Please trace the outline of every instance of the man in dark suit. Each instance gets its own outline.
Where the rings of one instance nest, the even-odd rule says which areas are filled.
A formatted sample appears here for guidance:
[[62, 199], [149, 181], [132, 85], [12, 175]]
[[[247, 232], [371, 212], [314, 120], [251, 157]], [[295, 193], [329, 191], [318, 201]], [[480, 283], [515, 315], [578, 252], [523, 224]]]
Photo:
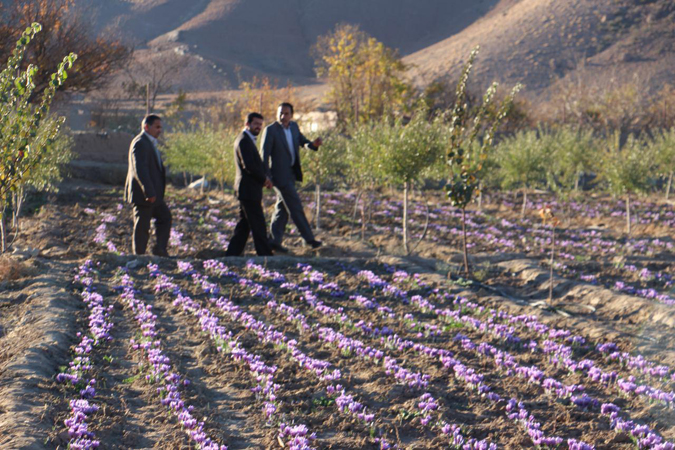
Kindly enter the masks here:
[[278, 108], [276, 122], [266, 127], [262, 145], [263, 161], [269, 177], [272, 181], [277, 195], [277, 199], [271, 225], [271, 237], [270, 244], [272, 249], [283, 252], [288, 250], [282, 246], [283, 235], [290, 216], [304, 240], [315, 250], [323, 244], [316, 240], [304, 212], [303, 207], [295, 186], [296, 181], [302, 182], [302, 173], [299, 149], [305, 147], [316, 151], [323, 144], [320, 138], [310, 142], [300, 131], [296, 122], [292, 121], [293, 113], [293, 106], [289, 103], [281, 103]]
[[166, 181], [166, 173], [158, 147], [157, 139], [162, 131], [162, 122], [159, 116], [151, 114], [145, 117], [142, 122], [142, 132], [134, 138], [130, 146], [128, 159], [129, 165], [125, 188], [125, 200], [133, 205], [133, 218], [134, 222], [132, 250], [134, 254], [140, 255], [145, 254], [150, 234], [150, 225], [152, 217], [156, 219], [155, 227], [156, 243], [152, 250], [153, 255], [168, 257], [167, 247], [170, 235], [172, 219], [171, 213], [164, 200]]
[[226, 256], [239, 256], [243, 253], [249, 234], [253, 235], [254, 245], [258, 256], [272, 256], [273, 253], [267, 239], [264, 213], [262, 207], [262, 197], [263, 187], [272, 188], [272, 181], [268, 178], [256, 145], [256, 140], [263, 126], [263, 116], [258, 113], [250, 113], [247, 118], [245, 130], [237, 137], [234, 147], [236, 174], [234, 185], [234, 190], [240, 204], [240, 219], [236, 226], [226, 252]]

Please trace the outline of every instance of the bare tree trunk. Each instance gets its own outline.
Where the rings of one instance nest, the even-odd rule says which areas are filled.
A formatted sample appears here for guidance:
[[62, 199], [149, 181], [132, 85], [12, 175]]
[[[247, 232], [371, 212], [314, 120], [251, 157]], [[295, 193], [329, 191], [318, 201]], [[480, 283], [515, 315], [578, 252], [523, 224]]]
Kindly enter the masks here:
[[404, 191], [403, 214], [403, 242], [404, 250], [407, 254], [409, 253], [408, 238], [408, 206], [409, 186], [409, 182], [405, 181], [404, 184]]
[[364, 200], [361, 205], [361, 240], [365, 242], [366, 217], [365, 210], [366, 205], [365, 204], [365, 200]]
[[151, 110], [150, 103], [150, 83], [146, 83], [146, 116], [150, 114]]
[[631, 233], [631, 216], [630, 199], [630, 195], [626, 195], [626, 231], [629, 236]]
[[360, 189], [357, 193], [354, 204], [354, 210], [353, 210], [351, 226], [349, 236], [352, 237], [354, 229], [356, 217], [358, 212], [358, 209], [359, 201], [362, 195], [362, 191]]
[[556, 231], [555, 226], [556, 225], [552, 224], [552, 236], [551, 249], [550, 262], [549, 285], [549, 295], [548, 299], [549, 307], [552, 303], [553, 295], [553, 273], [554, 261], [556, 237]]
[[19, 221], [20, 215], [25, 198], [24, 192], [24, 188], [19, 188], [14, 194], [14, 200], [13, 205], [14, 203], [13, 218], [13, 227], [18, 234], [19, 230]]
[[316, 217], [316, 230], [320, 230], [320, 226], [321, 206], [321, 186], [319, 182], [316, 183], [315, 191]]
[[674, 173], [671, 171], [669, 175], [668, 180], [666, 191], [665, 199], [668, 200], [671, 192], [672, 187], [673, 177]]
[[525, 216], [526, 207], [527, 203], [527, 191], [525, 188], [523, 191], [523, 200], [521, 212], [521, 218], [522, 220]]
[[481, 212], [483, 208], [483, 189], [482, 182], [479, 182], [479, 189], [478, 204], [478, 208]]
[[466, 220], [466, 210], [464, 207], [462, 210], [462, 225], [463, 247], [463, 251], [464, 265], [465, 273], [468, 279], [470, 273], [469, 269], [468, 256], [467, 243]]
[[204, 190], [206, 182], [205, 174], [203, 174], [202, 177], [202, 182], [200, 188], [201, 194], [204, 194]]
[[4, 253], [7, 249], [6, 239], [5, 216], [5, 209], [4, 209], [0, 211], [0, 249], [1, 249], [0, 253]]
[[581, 174], [577, 174], [575, 181], [574, 190], [574, 192], [578, 192], [579, 191], [579, 187], [580, 183]]

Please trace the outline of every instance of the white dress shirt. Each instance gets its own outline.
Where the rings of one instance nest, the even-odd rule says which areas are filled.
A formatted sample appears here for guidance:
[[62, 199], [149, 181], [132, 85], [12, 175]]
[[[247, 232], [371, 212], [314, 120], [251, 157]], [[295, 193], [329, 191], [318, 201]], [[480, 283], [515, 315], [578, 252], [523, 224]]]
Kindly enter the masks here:
[[244, 129], [244, 131], [253, 141], [256, 145], [257, 147], [257, 141], [256, 136], [251, 133], [248, 129]]
[[154, 137], [145, 131], [144, 130], [144, 134], [148, 137], [152, 144], [156, 154], [158, 163], [159, 166], [162, 167], [162, 162], [161, 155], [158, 149], [158, 140]]
[[285, 134], [288, 145], [289, 151], [291, 158], [291, 166], [293, 166], [295, 162], [295, 150], [293, 144], [292, 131], [291, 133], [290, 126], [286, 128], [282, 126], [283, 129]]

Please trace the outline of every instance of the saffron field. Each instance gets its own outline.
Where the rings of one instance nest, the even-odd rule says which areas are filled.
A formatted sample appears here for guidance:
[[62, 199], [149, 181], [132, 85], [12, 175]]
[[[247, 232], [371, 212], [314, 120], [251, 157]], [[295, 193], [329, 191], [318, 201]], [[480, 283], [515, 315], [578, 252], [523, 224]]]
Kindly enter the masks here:
[[[16, 259], [18, 275], [2, 284], [0, 423], [1, 448], [418, 449], [568, 448], [573, 449], [670, 449], [675, 441], [675, 349], [672, 343], [673, 274], [672, 206], [655, 202], [636, 203], [634, 235], [623, 235], [623, 204], [608, 197], [560, 203], [538, 198], [521, 219], [519, 203], [500, 193], [484, 200], [484, 208], [469, 211], [468, 232], [476, 280], [467, 282], [459, 269], [460, 215], [433, 192], [412, 199], [411, 239], [425, 236], [411, 257], [400, 253], [401, 202], [385, 192], [358, 201], [353, 193], [324, 193], [320, 236], [328, 245], [317, 253], [300, 246], [296, 233], [289, 234], [290, 255], [271, 258], [221, 258], [238, 212], [232, 198], [171, 191], [174, 226], [170, 259], [128, 255], [131, 214], [115, 192], [77, 187], [42, 209], [24, 230], [26, 239], [42, 249], [37, 256]], [[547, 202], [564, 218], [557, 234], [553, 308], [541, 309], [547, 294], [550, 229], [540, 223], [535, 211]], [[304, 200], [311, 213], [312, 197]]]

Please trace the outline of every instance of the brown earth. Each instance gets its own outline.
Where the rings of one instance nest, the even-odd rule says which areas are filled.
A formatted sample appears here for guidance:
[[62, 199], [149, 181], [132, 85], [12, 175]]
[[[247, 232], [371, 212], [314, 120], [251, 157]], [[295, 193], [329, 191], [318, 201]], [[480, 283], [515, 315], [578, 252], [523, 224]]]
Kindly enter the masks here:
[[[170, 294], [154, 295], [145, 265], [152, 260], [202, 303], [207, 299], [176, 269], [175, 261], [160, 258], [113, 255], [92, 240], [101, 219], [84, 208], [116, 215], [118, 221], [108, 224], [108, 236], [120, 251], [129, 252], [130, 212], [126, 205], [119, 213], [120, 192], [98, 184], [71, 181], [33, 216], [26, 218], [19, 240], [21, 249], [8, 257], [12, 262], [0, 287], [0, 380], [0, 444], [5, 448], [54, 448], [67, 443], [63, 421], [68, 415], [68, 401], [75, 393], [54, 381], [60, 367], [70, 361], [69, 350], [86, 321], [85, 310], [71, 281], [73, 268], [89, 257], [100, 262], [96, 285], [106, 300], [113, 304], [114, 340], [93, 353], [100, 411], [89, 424], [106, 448], [184, 448], [189, 444], [176, 421], [157, 401], [154, 389], [139, 376], [139, 355], [128, 343], [138, 332], [132, 316], [115, 298], [113, 272], [133, 260], [131, 272], [146, 301], [153, 304], [164, 346], [177, 371], [193, 381], [182, 395], [196, 408], [196, 417], [206, 417], [209, 434], [233, 448], [276, 448], [274, 429], [269, 427], [248, 389], [252, 386], [241, 366], [217, 352], [213, 343], [199, 331], [197, 321], [171, 304]], [[387, 277], [383, 263], [418, 274], [431, 285], [514, 314], [537, 314], [542, 322], [581, 333], [591, 344], [610, 340], [662, 363], [675, 365], [675, 349], [670, 338], [673, 326], [667, 307], [559, 276], [555, 280], [556, 292], [555, 311], [544, 310], [538, 305], [548, 290], [547, 276], [537, 260], [524, 255], [476, 254], [475, 263], [491, 273], [486, 281], [467, 286], [458, 280], [460, 257], [451, 245], [437, 244], [419, 247], [416, 256], [396, 255], [397, 238], [368, 231], [367, 241], [346, 237], [347, 227], [328, 217], [319, 236], [327, 245], [316, 253], [301, 246], [301, 240], [291, 233], [287, 242], [292, 255], [259, 261], [300, 283], [296, 262], [309, 263], [326, 273], [348, 293], [374, 296], [400, 314], [414, 313], [409, 306], [379, 295], [343, 267], [367, 268]], [[379, 411], [377, 428], [408, 448], [445, 448], [446, 444], [409, 415], [419, 395], [388, 382], [383, 369], [360, 359], [350, 358], [306, 335], [226, 279], [220, 280], [224, 292], [230, 292], [242, 308], [301, 342], [303, 351], [312, 356], [329, 360], [342, 371], [346, 386], [364, 403]], [[608, 429], [608, 423], [595, 412], [579, 410], [550, 398], [521, 379], [504, 377], [486, 361], [474, 358], [447, 334], [440, 338], [416, 336], [399, 320], [383, 320], [377, 313], [355, 308], [354, 304], [322, 293], [321, 300], [334, 307], [344, 307], [349, 317], [389, 326], [402, 336], [457, 353], [470, 367], [487, 374], [489, 382], [500, 395], [521, 397], [547, 431], [596, 443], [598, 448], [630, 448], [632, 444]], [[319, 448], [370, 448], [372, 442], [364, 425], [335, 413], [329, 405], [323, 405], [323, 387], [272, 346], [259, 344], [252, 332], [223, 317], [223, 322], [247, 348], [279, 367], [274, 379], [280, 385], [286, 413], [317, 431]], [[498, 442], [503, 448], [520, 448], [532, 445], [519, 429], [503, 417], [503, 410], [484, 401], [446, 374], [439, 365], [407, 351], [387, 350], [408, 368], [430, 374], [429, 392], [441, 402], [443, 418], [462, 424], [471, 437]], [[181, 247], [172, 247], [172, 253], [199, 266], [200, 258], [223, 255], [215, 234], [229, 236], [236, 209], [233, 197], [213, 192], [207, 195], [181, 190], [170, 190], [176, 230], [183, 233]], [[634, 419], [654, 426], [666, 439], [675, 437], [671, 410], [642, 400], [618, 398], [614, 392], [596, 384], [588, 386], [589, 395], [621, 405]], [[311, 322], [334, 328], [369, 345], [380, 346], [380, 340], [368, 338], [313, 311], [298, 295], [262, 279], [280, 300], [300, 309]], [[587, 382], [547, 363], [546, 358], [506, 346], [521, 364], [536, 364], [569, 383]], [[484, 341], [500, 347], [506, 344], [464, 327], [461, 332], [477, 342]], [[256, 279], [244, 266], [247, 258], [236, 258], [225, 261], [236, 271]], [[596, 362], [625, 375], [625, 368], [598, 358]], [[434, 322], [434, 317], [422, 314], [419, 319]], [[208, 208], [218, 208], [221, 212], [207, 215]], [[217, 224], [212, 217], [226, 221]]]

